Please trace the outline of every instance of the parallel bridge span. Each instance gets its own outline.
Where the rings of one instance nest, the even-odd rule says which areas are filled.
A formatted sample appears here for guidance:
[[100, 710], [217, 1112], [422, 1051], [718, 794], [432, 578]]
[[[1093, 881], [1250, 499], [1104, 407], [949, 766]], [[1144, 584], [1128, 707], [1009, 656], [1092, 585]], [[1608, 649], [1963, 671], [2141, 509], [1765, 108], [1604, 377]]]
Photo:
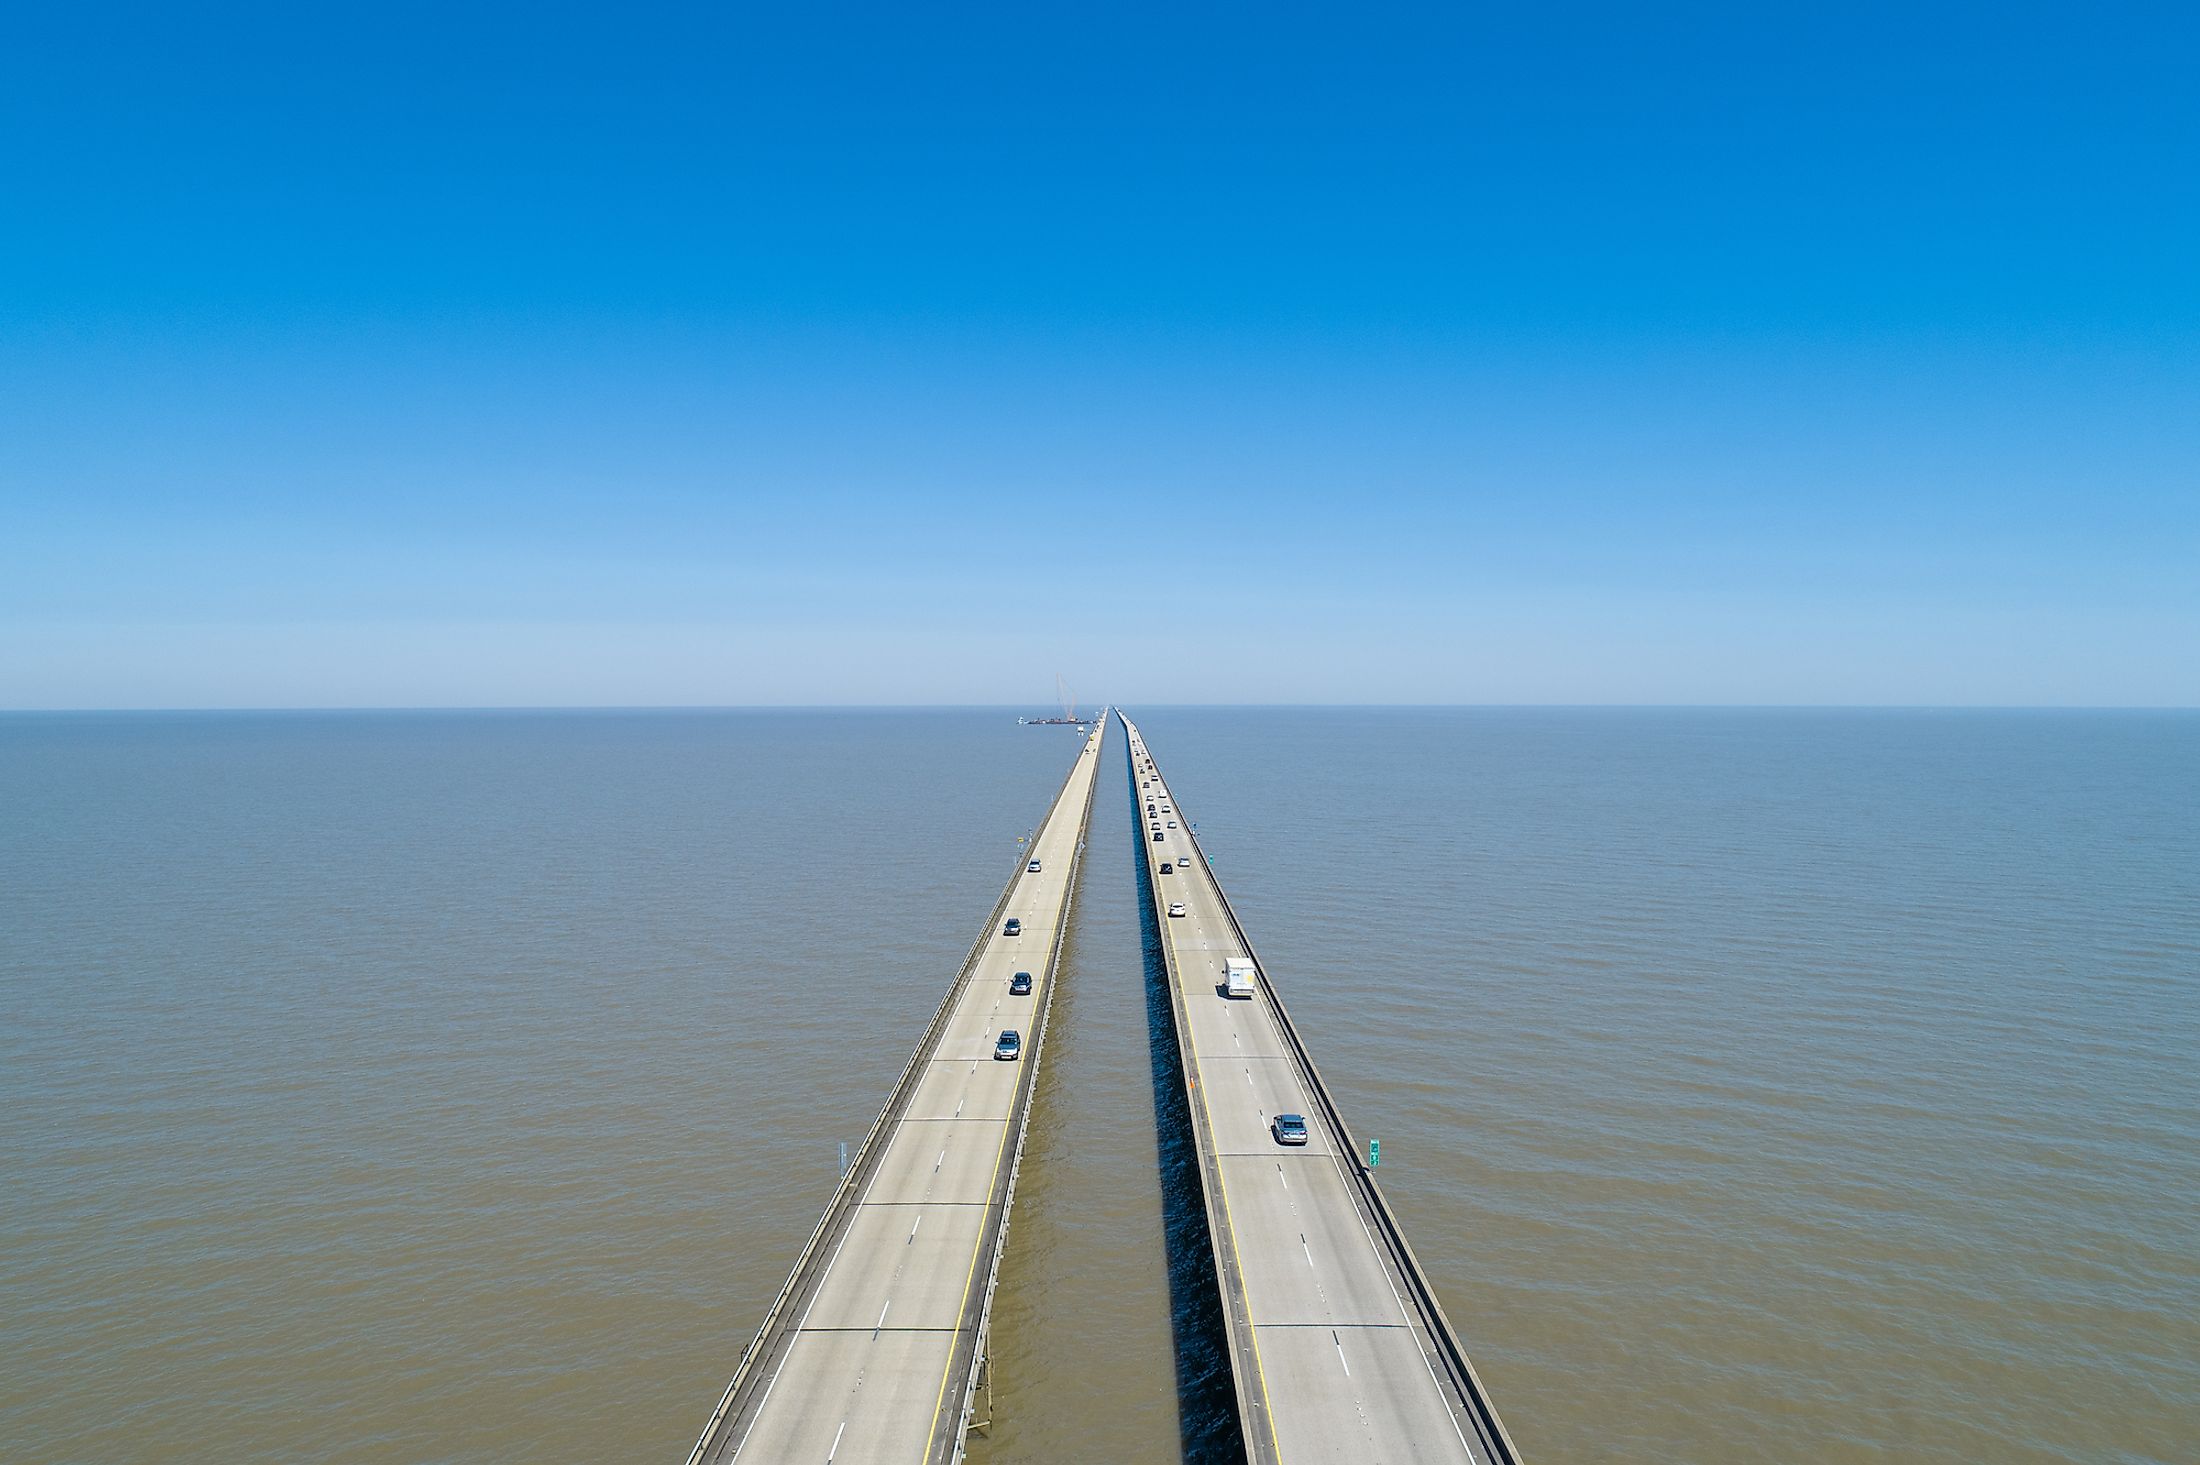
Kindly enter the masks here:
[[[1185, 1076], [1246, 1449], [1254, 1465], [1426, 1461], [1516, 1465], [1518, 1456], [1327, 1086], [1277, 994], [1138, 729], [1125, 718], [1132, 782]], [[1258, 970], [1251, 999], [1225, 997], [1226, 961], [1250, 958]], [[1305, 1146], [1283, 1146], [1271, 1126], [1279, 1114], [1305, 1117]]]
[[[948, 1465], [961, 1458], [983, 1358], [992, 1298], [1061, 951], [1089, 819], [1105, 722], [1103, 713], [971, 950], [690, 1455], [688, 1463], [830, 1461], [837, 1465]], [[995, 1042], [1005, 1028], [1019, 1031], [1024, 1048], [1017, 1062], [995, 1061]], [[1011, 978], [1021, 970], [1034, 978], [1030, 995], [1011, 995]], [[1003, 933], [1010, 917], [1022, 923], [1017, 936]]]

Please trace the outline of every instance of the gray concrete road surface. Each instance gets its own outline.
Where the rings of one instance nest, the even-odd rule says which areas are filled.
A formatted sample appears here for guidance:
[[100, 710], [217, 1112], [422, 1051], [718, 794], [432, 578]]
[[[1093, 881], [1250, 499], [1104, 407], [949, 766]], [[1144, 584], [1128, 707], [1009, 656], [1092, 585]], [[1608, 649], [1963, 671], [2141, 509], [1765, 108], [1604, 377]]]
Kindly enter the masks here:
[[[1245, 955], [1212, 872], [1140, 733], [1125, 719], [1156, 916], [1166, 948], [1197, 1139], [1248, 1452], [1255, 1461], [1300, 1465], [1432, 1461], [1503, 1465], [1481, 1441], [1470, 1402], [1450, 1384], [1428, 1320], [1409, 1305], [1403, 1258], [1377, 1241], [1377, 1218], [1358, 1193], [1348, 1141], [1325, 1117], [1264, 984], [1251, 999], [1223, 996], [1226, 959]], [[1304, 1115], [1310, 1135], [1304, 1147], [1281, 1145], [1269, 1127], [1279, 1112]], [[1184, 905], [1183, 916], [1166, 915], [1172, 902]]]
[[[1098, 719], [988, 928], [886, 1108], [691, 1457], [691, 1465], [728, 1461], [919, 1465], [960, 1457], [965, 1396], [982, 1350], [981, 1326], [1012, 1193], [1012, 1178], [1035, 1073], [1105, 728]], [[1022, 1057], [996, 1061], [993, 1045], [1004, 1028], [1022, 1034]], [[1033, 974], [1033, 992], [1011, 997], [1010, 980], [1018, 970]], [[1018, 937], [1002, 933], [1009, 916], [1023, 923]]]

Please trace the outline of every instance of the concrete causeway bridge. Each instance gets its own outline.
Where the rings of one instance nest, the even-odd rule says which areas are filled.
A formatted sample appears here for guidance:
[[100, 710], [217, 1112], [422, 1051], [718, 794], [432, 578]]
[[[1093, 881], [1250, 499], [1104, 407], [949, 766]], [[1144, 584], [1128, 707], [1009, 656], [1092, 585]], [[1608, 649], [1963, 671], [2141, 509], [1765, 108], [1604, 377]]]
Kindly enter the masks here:
[[[1221, 889], [1186, 817], [1135, 726], [1124, 719], [1149, 879], [1165, 960], [1246, 1449], [1254, 1463], [1454, 1461], [1510, 1465], [1518, 1458], [1357, 1143]], [[1251, 963], [1249, 995], [1229, 996], [1231, 959]], [[1300, 1120], [1292, 1144], [1282, 1115]]]
[[[929, 1464], [960, 1459], [982, 1364], [990, 1307], [1062, 945], [1090, 815], [1105, 719], [1094, 725], [1036, 837], [1012, 876], [690, 1456], [690, 1465], [729, 1461]], [[995, 1057], [1008, 1030], [1021, 1040], [1014, 1062]]]
[[[796, 1264], [689, 1457], [689, 1463], [805, 1461], [833, 1465], [946, 1465], [961, 1458], [983, 1372], [991, 1302], [1106, 733], [1104, 712]], [[1135, 726], [1123, 718], [1150, 887], [1164, 955], [1247, 1454], [1254, 1462], [1465, 1462], [1512, 1465], [1518, 1458], [1347, 1126]]]

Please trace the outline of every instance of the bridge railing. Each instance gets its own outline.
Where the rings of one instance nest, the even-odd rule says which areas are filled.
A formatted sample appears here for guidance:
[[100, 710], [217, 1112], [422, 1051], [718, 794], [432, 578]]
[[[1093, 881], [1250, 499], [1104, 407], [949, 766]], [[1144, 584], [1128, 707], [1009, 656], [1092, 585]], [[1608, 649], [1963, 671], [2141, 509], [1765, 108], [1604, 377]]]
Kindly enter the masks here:
[[1192, 828], [1182, 802], [1169, 786], [1181, 831], [1198, 854], [1242, 954], [1254, 962], [1259, 988], [1269, 1003], [1309, 1091], [1335, 1133], [1346, 1142], [1348, 1171], [1371, 1215], [1452, 1378], [1452, 1384], [1472, 1414], [1486, 1451], [1501, 1465], [1518, 1465], [1519, 1454], [1497, 1415], [1482, 1384], [1377, 1181], [1356, 1138], [1268, 974]]
[[[856, 1153], [755, 1336], [744, 1351], [734, 1375], [687, 1460], [687, 1465], [700, 1465], [755, 1367], [775, 1350], [764, 1345], [784, 1330], [791, 1301], [800, 1294], [816, 1263], [821, 1245], [851, 1203], [875, 1162], [880, 1136], [892, 1129], [913, 1096], [918, 1071], [950, 1018], [974, 971], [983, 948], [998, 926], [1036, 845], [1036, 836], [1031, 846], [1020, 850], [1011, 876], [912, 1052], [881, 1110]], [[1043, 831], [1086, 756], [1082, 752], [1065, 777], [1038, 829]]]
[[[986, 1350], [993, 1301], [1008, 1234], [1013, 1201], [1030, 1120], [1030, 1096], [1036, 1092], [1046, 1032], [1061, 969], [1061, 960], [1069, 930], [1068, 913], [1075, 899], [1076, 885], [1089, 832], [1093, 796], [1087, 795], [1080, 818], [1077, 837], [1068, 870], [1063, 905], [1064, 918], [1058, 921], [1046, 971], [1045, 996], [1034, 1031], [1029, 1064], [1021, 1077], [1017, 1131], [974, 1338], [973, 1363], [965, 1386], [954, 1458], [959, 1460], [973, 1413], [980, 1369], [986, 1366]], [[1093, 744], [1091, 755], [1097, 759], [1100, 744]]]

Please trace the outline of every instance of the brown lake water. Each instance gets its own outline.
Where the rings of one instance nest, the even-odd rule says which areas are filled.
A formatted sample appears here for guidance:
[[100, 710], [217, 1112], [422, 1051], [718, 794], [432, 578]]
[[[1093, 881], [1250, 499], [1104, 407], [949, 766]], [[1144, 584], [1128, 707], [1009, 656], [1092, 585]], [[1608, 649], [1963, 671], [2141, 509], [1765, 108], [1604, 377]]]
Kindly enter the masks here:
[[[989, 711], [0, 716], [0, 1458], [15, 1461], [664, 1461], [682, 1459], [836, 1182], [839, 1144], [860, 1139], [1073, 753], [1074, 737]], [[1141, 725], [1356, 1128], [1383, 1141], [1383, 1182], [1516, 1440], [1529, 1460], [2190, 1461], [2200, 1422], [2200, 715], [2154, 713], [1139, 709]], [[1150, 997], [1119, 731], [1111, 737], [996, 1310], [993, 1426], [974, 1460], [1213, 1460], [1230, 1449], [1229, 1390], [1184, 1229], [1187, 1191]]]

